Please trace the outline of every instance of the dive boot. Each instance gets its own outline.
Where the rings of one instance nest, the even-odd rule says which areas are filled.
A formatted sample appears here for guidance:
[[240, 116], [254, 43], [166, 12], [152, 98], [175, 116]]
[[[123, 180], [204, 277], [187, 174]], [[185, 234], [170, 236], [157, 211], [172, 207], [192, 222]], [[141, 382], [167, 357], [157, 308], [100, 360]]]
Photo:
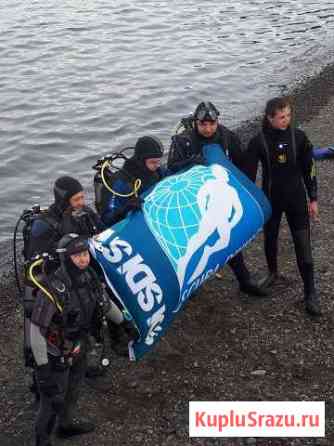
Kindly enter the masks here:
[[300, 261], [298, 266], [299, 266], [300, 273], [304, 283], [304, 296], [305, 308], [306, 312], [313, 316], [320, 316], [321, 314], [320, 304], [320, 300], [317, 293], [315, 288], [314, 271], [314, 267], [312, 262], [302, 262]]
[[278, 273], [276, 272], [269, 272], [268, 275], [261, 280], [259, 282], [259, 286], [262, 288], [269, 288], [274, 285], [278, 278]]
[[106, 372], [106, 368], [101, 365], [92, 365], [87, 368], [85, 376], [88, 378], [94, 378], [104, 376]]
[[315, 291], [307, 295], [305, 295], [305, 308], [306, 312], [312, 316], [321, 316], [321, 313], [320, 302], [316, 292]]
[[268, 295], [268, 293], [263, 287], [259, 286], [256, 282], [249, 278], [249, 279], [240, 283], [240, 291], [249, 295], [261, 297], [264, 297]]
[[84, 421], [76, 421], [64, 426], [59, 426], [57, 430], [57, 436], [64, 439], [79, 435], [85, 434], [94, 431], [95, 427], [96, 426], [92, 423]]

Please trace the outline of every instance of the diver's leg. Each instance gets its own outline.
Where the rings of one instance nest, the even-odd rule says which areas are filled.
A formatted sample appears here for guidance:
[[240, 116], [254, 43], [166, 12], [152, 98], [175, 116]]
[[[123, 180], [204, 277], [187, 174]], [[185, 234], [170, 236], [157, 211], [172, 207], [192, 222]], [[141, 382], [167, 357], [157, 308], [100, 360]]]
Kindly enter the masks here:
[[229, 260], [228, 264], [231, 268], [239, 283], [240, 291], [250, 295], [259, 296], [266, 296], [267, 292], [258, 285], [255, 281], [251, 279], [250, 274], [245, 264], [242, 252], [240, 252], [235, 256]]
[[321, 312], [319, 298], [316, 292], [314, 276], [314, 266], [312, 254], [309, 218], [305, 193], [303, 190], [304, 197], [301, 197], [291, 210], [287, 211], [287, 218], [293, 239], [298, 267], [304, 286], [304, 291], [305, 307], [306, 311], [312, 315], [320, 315]]
[[261, 285], [266, 288], [271, 286], [276, 281], [278, 274], [278, 265], [277, 261], [278, 251], [278, 243], [279, 229], [282, 217], [283, 212], [281, 208], [275, 207], [274, 202], [272, 205], [272, 215], [268, 222], [264, 225], [264, 249], [268, 270], [268, 275], [261, 281]]
[[36, 446], [48, 446], [50, 439], [50, 434], [52, 429], [50, 429], [50, 424], [54, 421], [55, 417], [55, 412], [52, 406], [52, 398], [47, 396], [43, 392], [40, 396], [39, 404], [39, 408], [35, 425]]
[[87, 365], [86, 350], [86, 340], [81, 340], [81, 348], [80, 357], [76, 359], [70, 368], [67, 377], [65, 397], [64, 408], [59, 418], [58, 435], [63, 438], [65, 438], [90, 432], [94, 430], [94, 426], [92, 423], [80, 420], [76, 417], [77, 413], [77, 404], [82, 388]]
[[36, 446], [50, 446], [50, 437], [54, 427], [56, 419], [56, 409], [54, 403], [54, 397], [48, 395], [43, 392], [39, 392], [39, 407], [35, 424]]

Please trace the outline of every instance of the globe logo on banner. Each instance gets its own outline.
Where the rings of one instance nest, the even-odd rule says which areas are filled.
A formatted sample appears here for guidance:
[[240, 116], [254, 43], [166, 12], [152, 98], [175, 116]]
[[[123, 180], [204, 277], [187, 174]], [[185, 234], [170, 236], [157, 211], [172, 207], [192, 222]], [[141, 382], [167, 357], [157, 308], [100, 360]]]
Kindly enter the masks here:
[[[197, 166], [182, 174], [165, 179], [162, 183], [158, 184], [152, 193], [146, 198], [144, 209], [147, 224], [171, 262], [177, 275], [180, 287], [180, 298], [176, 310], [178, 311], [186, 296], [181, 293], [206, 271], [210, 257], [214, 254], [224, 249], [229, 245], [231, 232], [243, 216], [243, 210], [237, 190], [229, 184], [229, 175], [228, 170], [217, 164], [209, 167]], [[211, 244], [206, 243], [216, 233], [216, 238]], [[197, 252], [197, 257], [195, 263], [193, 257]]]
[[184, 256], [189, 241], [198, 231], [201, 215], [197, 200], [198, 193], [208, 179], [213, 178], [213, 176], [207, 167], [198, 166], [193, 168], [188, 172], [167, 178], [156, 186], [153, 192], [147, 196], [145, 200], [144, 211], [148, 225], [176, 270], [180, 258]]

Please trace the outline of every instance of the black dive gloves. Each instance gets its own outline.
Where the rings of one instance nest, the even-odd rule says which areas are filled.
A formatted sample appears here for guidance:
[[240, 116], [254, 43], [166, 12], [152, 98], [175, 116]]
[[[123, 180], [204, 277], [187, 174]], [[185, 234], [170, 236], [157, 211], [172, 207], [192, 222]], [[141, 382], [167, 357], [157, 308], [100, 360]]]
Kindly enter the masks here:
[[130, 198], [129, 199], [125, 205], [119, 209], [115, 211], [112, 217], [111, 221], [111, 225], [115, 224], [125, 218], [127, 214], [131, 211], [138, 211], [142, 209], [142, 205], [145, 201], [143, 199], [137, 196], [134, 196]]

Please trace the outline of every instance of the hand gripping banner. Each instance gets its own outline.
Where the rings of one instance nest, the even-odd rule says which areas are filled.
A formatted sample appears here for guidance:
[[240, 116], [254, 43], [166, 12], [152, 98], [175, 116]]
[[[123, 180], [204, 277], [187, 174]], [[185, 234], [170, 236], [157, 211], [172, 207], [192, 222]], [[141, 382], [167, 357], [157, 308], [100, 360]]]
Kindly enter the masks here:
[[195, 290], [256, 236], [270, 216], [271, 212], [270, 204], [261, 190], [234, 166], [224, 154], [219, 145], [212, 144], [204, 147], [204, 155], [208, 165], [204, 166], [197, 165], [186, 171], [165, 178], [143, 197], [145, 200], [142, 211], [132, 213], [125, 219], [91, 240], [91, 252], [102, 267], [108, 285], [132, 317], [141, 336], [130, 347], [130, 359], [138, 359], [148, 352], [164, 333], [190, 296]]

